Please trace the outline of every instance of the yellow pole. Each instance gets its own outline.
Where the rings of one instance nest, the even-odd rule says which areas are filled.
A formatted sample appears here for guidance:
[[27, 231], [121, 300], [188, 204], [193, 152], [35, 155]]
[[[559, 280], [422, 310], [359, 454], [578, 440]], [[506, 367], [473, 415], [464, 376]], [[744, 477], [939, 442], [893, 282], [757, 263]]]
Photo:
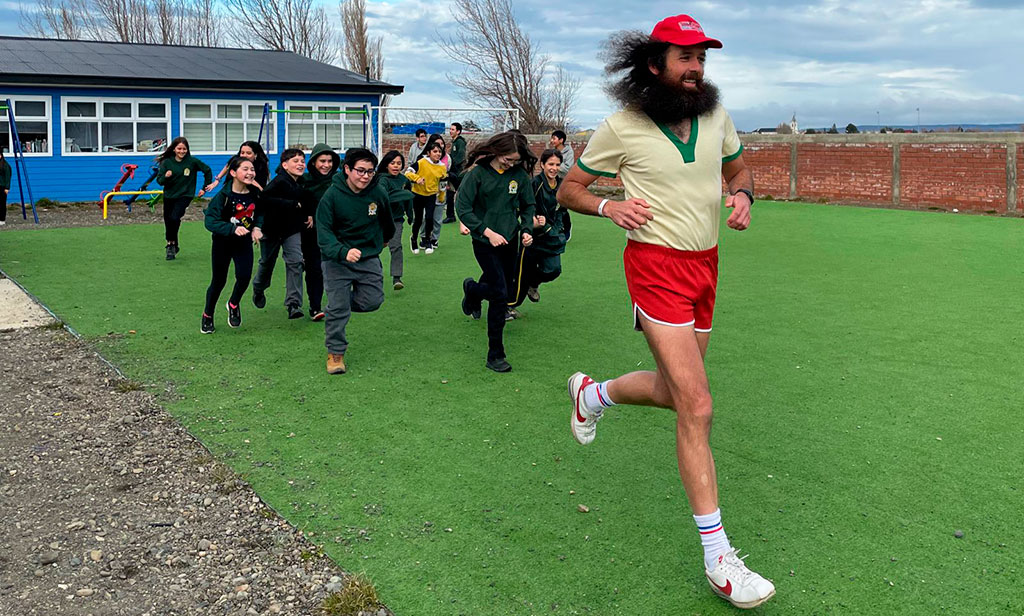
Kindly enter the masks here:
[[105, 195], [103, 199], [103, 219], [106, 220], [108, 215], [108, 202], [110, 197], [117, 195], [141, 195], [148, 194], [146, 195], [163, 194], [163, 190], [157, 190], [153, 191], [122, 191], [110, 192]]

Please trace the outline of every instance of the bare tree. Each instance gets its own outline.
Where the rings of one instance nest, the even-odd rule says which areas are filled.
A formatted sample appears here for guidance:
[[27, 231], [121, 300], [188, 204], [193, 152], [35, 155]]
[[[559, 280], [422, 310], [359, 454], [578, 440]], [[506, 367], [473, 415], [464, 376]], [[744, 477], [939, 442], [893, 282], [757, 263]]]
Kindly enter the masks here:
[[544, 101], [544, 112], [543, 116], [549, 124], [547, 128], [564, 130], [568, 132], [572, 111], [577, 102], [581, 83], [580, 79], [570, 73], [559, 64], [550, 79], [550, 83]]
[[265, 48], [294, 52], [320, 62], [330, 63], [337, 59], [339, 46], [337, 34], [329, 19], [325, 8], [316, 4], [313, 0], [225, 0], [236, 17], [236, 22], [229, 35], [237, 45], [254, 49]]
[[342, 58], [344, 67], [355, 72], [369, 76], [369, 78], [379, 80], [383, 78], [384, 61], [382, 49], [382, 36], [369, 36], [366, 18], [366, 0], [342, 0], [339, 6], [341, 17], [341, 25], [343, 44]]
[[[447, 76], [459, 87], [465, 100], [472, 104], [518, 108], [521, 112], [521, 131], [538, 132], [565, 125], [580, 82], [572, 79], [545, 87], [548, 76], [549, 57], [540, 53], [529, 36], [522, 32], [513, 13], [511, 0], [453, 0], [451, 10], [456, 26], [453, 34], [441, 37], [441, 47], [448, 56], [466, 68], [461, 74]], [[560, 68], [554, 72], [554, 78], [566, 78], [566, 72]], [[560, 98], [561, 102], [554, 102], [551, 97]], [[551, 113], [562, 117], [551, 117]]]
[[179, 44], [208, 47], [218, 45], [225, 30], [223, 14], [217, 8], [215, 0], [150, 0], [150, 20], [153, 31], [152, 40], [162, 44]]
[[38, 0], [32, 9], [19, 4], [20, 13], [19, 20], [23, 30], [33, 35], [45, 38], [56, 38], [68, 40], [88, 40], [101, 38], [101, 27], [92, 12], [89, 0]]

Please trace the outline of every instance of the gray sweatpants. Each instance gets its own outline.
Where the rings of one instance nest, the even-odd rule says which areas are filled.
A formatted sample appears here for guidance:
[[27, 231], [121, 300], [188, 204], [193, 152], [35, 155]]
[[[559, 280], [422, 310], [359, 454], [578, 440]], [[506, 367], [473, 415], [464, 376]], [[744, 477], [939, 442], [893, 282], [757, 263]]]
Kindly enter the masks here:
[[404, 218], [395, 220], [395, 233], [393, 237], [388, 240], [388, 246], [390, 253], [390, 275], [394, 278], [400, 278], [403, 274], [403, 268], [404, 260], [402, 240], [403, 229], [405, 221]]
[[438, 241], [446, 208], [445, 204], [440, 204], [435, 206], [433, 219], [434, 221], [434, 225], [431, 234], [431, 243], [435, 245]]
[[345, 330], [352, 312], [371, 312], [377, 310], [384, 301], [382, 263], [378, 256], [354, 263], [323, 260], [322, 265], [327, 302], [325, 325], [325, 345], [329, 353], [344, 354], [348, 345]]
[[284, 305], [289, 306], [301, 307], [303, 295], [303, 258], [300, 233], [296, 233], [281, 239], [272, 239], [265, 237], [260, 241], [261, 256], [259, 262], [258, 269], [253, 282], [253, 291], [258, 292], [263, 292], [270, 286], [275, 265], [279, 252], [283, 252], [283, 256], [286, 266], [286, 293]]

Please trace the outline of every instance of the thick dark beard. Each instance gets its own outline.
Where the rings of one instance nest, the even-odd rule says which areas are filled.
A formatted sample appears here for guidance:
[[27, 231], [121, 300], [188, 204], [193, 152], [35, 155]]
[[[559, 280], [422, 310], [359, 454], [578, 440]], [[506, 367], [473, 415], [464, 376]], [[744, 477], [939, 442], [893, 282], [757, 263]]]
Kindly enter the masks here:
[[649, 84], [635, 104], [655, 122], [666, 124], [676, 124], [684, 120], [700, 116], [712, 111], [719, 104], [719, 91], [716, 85], [707, 80], [701, 80], [698, 91], [694, 92], [666, 84], [659, 79]]

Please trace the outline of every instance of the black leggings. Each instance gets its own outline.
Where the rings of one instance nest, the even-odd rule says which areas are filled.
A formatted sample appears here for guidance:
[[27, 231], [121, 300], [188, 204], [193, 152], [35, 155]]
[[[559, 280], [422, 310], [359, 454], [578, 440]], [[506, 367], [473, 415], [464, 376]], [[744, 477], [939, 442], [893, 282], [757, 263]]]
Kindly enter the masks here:
[[484, 300], [488, 300], [487, 321], [488, 351], [488, 360], [506, 357], [503, 342], [503, 332], [512, 280], [518, 252], [515, 244], [508, 244], [498, 247], [474, 240], [472, 244], [475, 257], [482, 270], [479, 280], [469, 285], [469, 297], [471, 304], [476, 305]]
[[431, 234], [433, 230], [434, 216], [434, 209], [436, 205], [437, 195], [431, 195], [425, 196], [414, 193], [413, 205], [414, 209], [414, 214], [413, 231], [411, 239], [411, 244], [414, 250], [418, 245], [419, 231], [422, 224], [424, 226], [422, 246], [429, 246]]
[[227, 282], [228, 268], [233, 260], [235, 268], [235, 283], [229, 300], [231, 304], [238, 305], [251, 279], [253, 267], [253, 245], [250, 236], [226, 236], [214, 235], [211, 249], [212, 263], [212, 278], [206, 294], [205, 314], [212, 317], [220, 295]]
[[168, 243], [174, 244], [178, 244], [178, 233], [180, 228], [181, 222], [186, 210], [193, 198], [189, 196], [169, 199], [164, 199], [164, 204], [163, 213], [165, 225], [165, 238]]
[[321, 263], [321, 252], [318, 244], [317, 229], [314, 225], [313, 229], [303, 229], [301, 239], [306, 289], [309, 300], [309, 307], [313, 310], [319, 310], [323, 305], [324, 284]]
[[7, 211], [7, 194], [4, 189], [0, 189], [0, 221], [6, 221]]

